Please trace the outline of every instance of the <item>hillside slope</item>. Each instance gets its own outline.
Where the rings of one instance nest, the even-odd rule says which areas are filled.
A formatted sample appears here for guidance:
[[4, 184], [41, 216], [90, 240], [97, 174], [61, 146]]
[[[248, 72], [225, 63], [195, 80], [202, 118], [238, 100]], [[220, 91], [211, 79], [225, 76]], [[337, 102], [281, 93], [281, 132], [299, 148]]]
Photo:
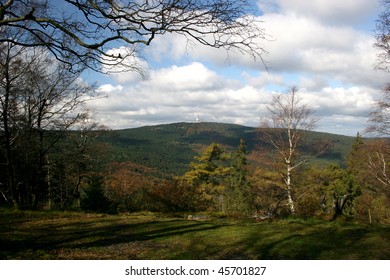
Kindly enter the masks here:
[[[104, 138], [104, 141], [110, 145], [112, 151], [110, 161], [121, 162], [129, 161], [155, 168], [164, 174], [175, 175], [183, 174], [188, 169], [188, 165], [202, 148], [214, 142], [221, 144], [227, 149], [235, 149], [239, 144], [241, 137], [245, 140], [249, 152], [255, 151], [260, 147], [267, 147], [267, 144], [261, 140], [261, 130], [253, 127], [249, 127], [232, 124], [216, 123], [177, 123], [143, 127], [130, 129], [118, 130], [114, 131], [112, 135]], [[309, 134], [310, 142], [315, 142], [319, 139], [327, 139], [333, 143], [333, 148], [322, 155], [322, 156], [315, 160], [316, 163], [326, 163], [333, 162], [342, 164], [346, 155], [349, 151], [355, 138], [351, 137], [317, 132], [312, 132]]]

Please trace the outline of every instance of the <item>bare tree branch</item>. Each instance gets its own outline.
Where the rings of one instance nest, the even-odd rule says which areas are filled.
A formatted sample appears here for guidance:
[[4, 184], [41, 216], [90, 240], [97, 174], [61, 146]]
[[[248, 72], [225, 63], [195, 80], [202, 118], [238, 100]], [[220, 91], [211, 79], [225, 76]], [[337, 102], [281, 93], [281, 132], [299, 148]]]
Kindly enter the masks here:
[[390, 176], [388, 168], [389, 150], [388, 141], [382, 140], [378, 140], [372, 144], [372, 146], [367, 156], [368, 157], [366, 165], [367, 167], [367, 171], [382, 185], [382, 189], [387, 193], [389, 193], [390, 187]]
[[[185, 37], [188, 41], [230, 52], [237, 52], [249, 55], [254, 59], [263, 61], [263, 56], [266, 52], [261, 44], [267, 36], [259, 21], [255, 16], [251, 1], [247, 0], [160, 0], [138, 1], [68, 0], [59, 1], [49, 0], [0, 0], [0, 30], [25, 30], [24, 36], [16, 39], [0, 35], [0, 42], [7, 42], [11, 41], [22, 46], [45, 46], [58, 60], [68, 63], [73, 70], [79, 67], [88, 67], [97, 71], [103, 71], [104, 66], [120, 66], [121, 71], [128, 70], [141, 72], [144, 70], [127, 62], [127, 58], [136, 56], [143, 46], [149, 46], [155, 38], [169, 32], [177, 33]], [[125, 51], [119, 54], [109, 51], [119, 44], [126, 45]]]
[[364, 132], [371, 134], [375, 134], [381, 136], [390, 136], [390, 84], [388, 84], [383, 91], [382, 100], [376, 101], [375, 106], [369, 116], [369, 125]]
[[378, 56], [377, 68], [384, 70], [388, 72], [390, 71], [390, 0], [382, 0], [383, 11], [380, 13], [376, 22], [376, 41], [375, 46], [381, 51]]

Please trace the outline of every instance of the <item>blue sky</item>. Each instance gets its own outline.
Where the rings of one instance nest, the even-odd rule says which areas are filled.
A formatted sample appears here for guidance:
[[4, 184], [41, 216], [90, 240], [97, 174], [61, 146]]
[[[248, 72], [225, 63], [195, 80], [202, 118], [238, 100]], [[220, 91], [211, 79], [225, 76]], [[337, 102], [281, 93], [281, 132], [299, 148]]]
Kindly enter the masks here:
[[95, 111], [94, 118], [113, 129], [126, 128], [185, 121], [190, 122], [195, 121], [198, 115], [202, 121], [234, 123], [256, 127], [267, 113], [267, 107], [274, 94], [287, 91], [292, 86], [298, 86], [303, 100], [314, 110], [319, 122], [316, 130], [347, 135], [355, 135], [367, 126], [367, 117], [375, 101], [380, 97], [382, 87], [388, 82], [389, 74], [374, 69], [377, 50], [373, 47], [375, 22], [381, 5], [377, 0], [261, 0], [252, 2], [259, 7], [259, 20], [272, 40], [261, 42], [269, 53], [265, 58], [267, 62], [268, 73], [261, 62], [233, 53], [227, 63], [225, 52], [197, 45], [188, 46], [184, 38], [174, 34], [167, 34], [158, 38], [149, 46], [143, 50], [143, 58], [134, 59], [148, 71], [148, 79], [142, 79], [137, 73], [123, 73], [104, 76], [90, 73], [86, 76], [88, 80], [97, 80], [100, 84], [100, 92], [107, 97], [91, 102], [90, 107]]

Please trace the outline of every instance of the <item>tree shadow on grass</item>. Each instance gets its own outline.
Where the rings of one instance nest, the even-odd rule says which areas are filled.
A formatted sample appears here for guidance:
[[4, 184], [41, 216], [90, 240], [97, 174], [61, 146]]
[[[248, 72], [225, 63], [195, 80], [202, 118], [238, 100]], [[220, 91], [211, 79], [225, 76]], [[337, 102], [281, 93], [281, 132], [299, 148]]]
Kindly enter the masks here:
[[101, 248], [121, 244], [125, 244], [166, 238], [191, 233], [208, 231], [216, 229], [225, 225], [205, 222], [199, 222], [180, 220], [173, 220], [169, 221], [152, 221], [130, 224], [109, 223], [102, 225], [96, 225], [94, 221], [86, 222], [78, 222], [66, 223], [60, 227], [56, 227], [52, 225], [38, 226], [31, 229], [31, 231], [23, 230], [0, 235], [0, 259], [8, 259], [23, 256], [23, 252], [45, 250], [45, 251], [56, 250], [82, 250], [92, 248]]
[[[343, 224], [332, 222], [307, 223], [302, 221], [288, 222], [280, 221], [262, 224], [250, 224], [232, 223], [221, 221], [190, 221], [181, 219], [169, 220], [149, 220], [119, 217], [105, 217], [86, 220], [65, 219], [61, 221], [56, 219], [45, 221], [39, 220], [0, 228], [0, 259], [62, 258], [73, 259], [83, 258], [94, 259], [134, 258], [187, 259], [390, 259], [390, 226], [369, 226], [349, 223]], [[44, 257], [38, 255], [38, 251], [43, 251]], [[65, 255], [60, 255], [60, 251], [66, 251]]]
[[237, 245], [238, 251], [242, 255], [249, 256], [254, 259], [287, 260], [326, 260], [330, 259], [334, 260], [357, 259], [390, 259], [390, 249], [385, 249], [390, 247], [390, 228], [379, 228], [371, 229], [365, 226], [355, 227], [329, 227], [328, 225], [323, 227], [317, 227], [313, 230], [293, 231], [278, 238], [274, 237], [271, 232], [255, 234], [249, 236]]
[[261, 225], [256, 225], [248, 226], [244, 234], [233, 243], [226, 243], [210, 244], [210, 240], [202, 239], [192, 242], [187, 251], [192, 252], [181, 255], [184, 257], [191, 258], [198, 256], [198, 259], [249, 260], [254, 259], [277, 260], [342, 260], [365, 259], [390, 259], [390, 227], [385, 227], [348, 224], [342, 225], [335, 223], [322, 222], [312, 225], [299, 222], [295, 222], [287, 225], [282, 223], [277, 222]]
[[[198, 222], [192, 222], [189, 224], [181, 224], [183, 221], [175, 222], [153, 222], [145, 223], [132, 227], [128, 225], [120, 225], [108, 228], [101, 229], [93, 236], [99, 236], [99, 239], [91, 242], [84, 242], [79, 245], [75, 245], [70, 247], [77, 248], [100, 247], [124, 243], [140, 241], [145, 241], [185, 234], [190, 233], [201, 232], [216, 229], [222, 226], [210, 223]], [[135, 228], [137, 232], [132, 232]]]

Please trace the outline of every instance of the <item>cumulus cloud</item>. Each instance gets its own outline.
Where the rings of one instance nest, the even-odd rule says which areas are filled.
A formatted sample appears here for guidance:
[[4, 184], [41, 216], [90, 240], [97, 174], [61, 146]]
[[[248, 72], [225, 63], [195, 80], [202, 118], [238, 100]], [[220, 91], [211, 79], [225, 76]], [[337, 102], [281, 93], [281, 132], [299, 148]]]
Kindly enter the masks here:
[[245, 78], [248, 85], [252, 86], [256, 88], [262, 88], [279, 86], [283, 87], [288, 86], [284, 78], [281, 74], [274, 74], [270, 72], [260, 72], [260, 74], [255, 76], [253, 76], [245, 72], [241, 75]]
[[314, 19], [331, 25], [342, 24], [353, 24], [360, 23], [374, 14], [378, 8], [379, 4], [378, 0], [314, 0], [306, 1], [308, 0], [266, 0], [268, 1], [259, 0], [258, 5], [263, 12], [268, 13], [274, 13], [276, 12], [284, 14], [292, 13]]
[[110, 84], [103, 84], [105, 85], [101, 85], [98, 89], [98, 92], [105, 93], [118, 92], [122, 91], [123, 87], [124, 86], [118, 85], [114, 86]]
[[242, 85], [239, 81], [235, 81], [225, 78], [210, 70], [203, 64], [195, 62], [184, 66], [173, 66], [153, 71], [148, 79], [125, 87], [110, 85], [101, 86], [100, 90], [107, 95], [106, 99], [95, 100], [91, 105], [95, 108], [97, 117], [103, 122], [108, 122], [114, 128], [132, 127], [142, 119], [144, 124], [183, 121], [193, 121], [198, 113], [204, 121], [226, 121], [243, 124], [248, 121], [244, 118], [255, 118], [252, 114], [271, 99], [262, 95], [254, 87]]
[[319, 75], [315, 75], [313, 76], [302, 76], [299, 78], [298, 87], [302, 89], [302, 90], [317, 91], [329, 86], [329, 81], [323, 76]]
[[[377, 5], [377, 1], [365, 0], [350, 1], [320, 0], [311, 1], [297, 0], [277, 0], [273, 1], [260, 1], [263, 8], [270, 12], [258, 17], [258, 24], [271, 36], [268, 41], [260, 37], [257, 42], [269, 52], [263, 56], [269, 71], [272, 75], [289, 72], [300, 72], [304, 74], [330, 76], [342, 83], [349, 84], [359, 83], [363, 85], [371, 84], [377, 86], [387, 81], [387, 75], [374, 70], [376, 60], [377, 50], [373, 47], [374, 41], [372, 34], [357, 29], [353, 24], [336, 25], [334, 21], [321, 21], [321, 15], [333, 10], [333, 14], [338, 14], [342, 19], [355, 18], [360, 20], [367, 15], [372, 15], [372, 11]], [[187, 40], [179, 35], [171, 33], [155, 39], [150, 47], [145, 50], [146, 56], [160, 62], [168, 60], [175, 63], [188, 62], [192, 60], [203, 62], [212, 63], [217, 66], [227, 68], [231, 66], [265, 72], [265, 67], [261, 61], [255, 61], [250, 58], [239, 53], [227, 53], [223, 50], [206, 47], [195, 43], [189, 44]], [[323, 11], [322, 6], [328, 7]]]
[[[228, 51], [222, 48], [213, 48], [203, 45], [198, 42], [193, 42], [189, 41], [184, 37], [178, 34], [170, 33], [163, 36], [156, 37], [150, 46], [144, 50], [146, 57], [153, 59], [155, 62], [163, 64], [168, 61], [172, 63], [180, 64], [184, 62], [198, 61], [206, 63], [211, 63], [219, 67], [229, 67], [234, 66], [255, 68], [264, 71], [267, 69], [261, 59], [254, 60], [251, 56], [238, 52]], [[270, 37], [266, 39], [260, 37], [255, 40], [258, 45], [265, 47], [265, 43]], [[263, 53], [263, 59], [267, 61], [267, 54]], [[264, 28], [264, 23], [258, 23], [260, 28]]]
[[104, 65], [102, 71], [110, 74], [117, 82], [122, 83], [126, 83], [135, 82], [140, 80], [148, 75], [149, 66], [147, 61], [141, 57], [140, 53], [135, 50], [129, 47], [122, 46], [117, 48], [114, 48], [108, 51], [108, 54], [123, 57], [123, 59], [120, 64], [116, 65]]
[[[123, 87], [119, 85], [102, 85], [100, 91], [106, 94], [108, 98], [95, 100], [92, 105], [96, 110], [96, 115], [99, 120], [115, 129], [133, 127], [144, 125], [185, 121], [189, 122], [194, 121], [198, 114], [203, 121], [227, 122], [258, 127], [261, 119], [267, 114], [267, 105], [271, 102], [274, 95], [280, 93], [261, 86], [271, 82], [277, 83], [282, 81], [282, 77], [263, 74], [253, 78], [252, 82], [233, 81], [214, 72], [198, 61], [184, 66], [173, 66], [156, 70], [151, 74], [149, 79]], [[353, 135], [360, 130], [376, 97], [377, 92], [373, 89], [368, 87], [340, 87], [320, 86], [323, 81], [314, 76], [311, 83], [317, 85], [301, 89], [300, 93], [303, 99], [315, 112], [316, 116], [320, 117], [320, 124], [318, 130]], [[302, 83], [311, 84], [308, 80]]]
[[295, 14], [267, 14], [262, 17], [265, 23], [265, 27], [275, 39], [267, 43], [266, 48], [269, 49], [268, 68], [271, 73], [298, 73], [309, 76], [322, 76], [326, 79], [336, 80], [340, 83], [347, 85], [353, 84], [358, 85], [377, 87], [383, 86], [388, 81], [388, 74], [383, 72], [377, 71], [374, 66], [377, 58], [377, 51], [374, 47], [374, 39], [371, 35], [355, 29], [351, 26], [333, 26], [325, 25], [308, 17], [300, 17]]
[[314, 109], [317, 115], [321, 116], [334, 115], [357, 116], [368, 116], [369, 113], [375, 101], [376, 91], [370, 88], [358, 87], [351, 87], [347, 88], [343, 87], [339, 87], [335, 88], [331, 87], [325, 87], [318, 91], [302, 91], [301, 94], [302, 98]]
[[[365, 122], [374, 102], [379, 98], [380, 90], [388, 80], [388, 74], [374, 69], [376, 58], [376, 51], [373, 47], [374, 40], [371, 34], [355, 24], [372, 14], [376, 7], [378, 1], [364, 0], [315, 0], [311, 1], [297, 0], [263, 0], [258, 2], [264, 14], [257, 17], [260, 25], [272, 36], [272, 40], [266, 41], [259, 39], [270, 53], [266, 58], [269, 72], [265, 71], [264, 65], [240, 54], [228, 54], [224, 50], [208, 48], [195, 44], [189, 44], [185, 38], [171, 33], [156, 38], [149, 47], [144, 49], [144, 56], [148, 61], [134, 55], [129, 62], [149, 69], [148, 79], [141, 79], [137, 73], [116, 73], [111, 83], [103, 85], [99, 89], [108, 98], [96, 100], [92, 104], [100, 121], [114, 128], [123, 128], [182, 121], [195, 121], [199, 113], [201, 120], [234, 123], [253, 126], [258, 126], [262, 117], [267, 113], [267, 105], [271, 102], [274, 95], [294, 85], [299, 87], [301, 95], [320, 119], [318, 130], [342, 134], [354, 135], [365, 128]], [[116, 48], [117, 53], [124, 49]]]
[[153, 71], [151, 74], [151, 78], [148, 84], [171, 92], [177, 91], [181, 92], [186, 91], [200, 91], [213, 90], [222, 87], [224, 82], [222, 78], [215, 73], [206, 68], [202, 63], [195, 62], [188, 65], [180, 67], [174, 65], [171, 67], [166, 69], [162, 69], [158, 71]]

